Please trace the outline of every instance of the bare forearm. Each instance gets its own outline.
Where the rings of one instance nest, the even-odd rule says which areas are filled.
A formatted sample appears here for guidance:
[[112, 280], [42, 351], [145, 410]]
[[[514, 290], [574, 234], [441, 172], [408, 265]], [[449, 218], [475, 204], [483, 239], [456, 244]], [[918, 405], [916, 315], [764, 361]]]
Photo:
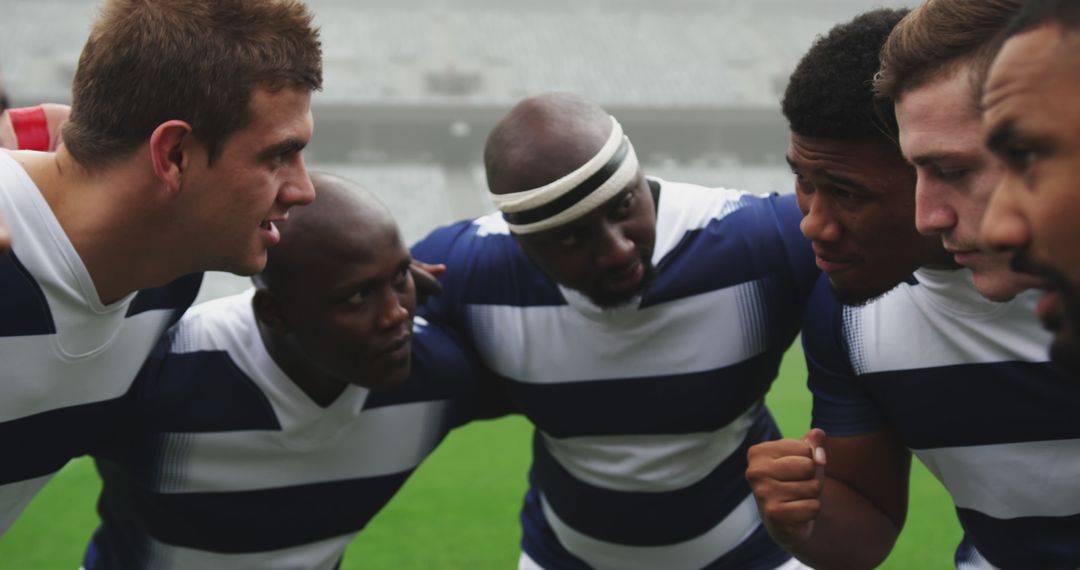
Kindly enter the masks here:
[[852, 489], [842, 482], [826, 477], [822, 492], [821, 511], [815, 522], [810, 537], [798, 544], [785, 546], [793, 555], [805, 564], [819, 570], [840, 570], [873, 568], [881, 564], [890, 552], [902, 528], [862, 495]]

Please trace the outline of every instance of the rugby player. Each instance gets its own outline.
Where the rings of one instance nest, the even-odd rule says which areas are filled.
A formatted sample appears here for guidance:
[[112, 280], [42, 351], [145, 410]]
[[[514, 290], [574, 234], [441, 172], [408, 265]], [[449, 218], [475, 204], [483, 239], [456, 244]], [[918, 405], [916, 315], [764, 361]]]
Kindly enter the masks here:
[[1009, 37], [989, 73], [983, 104], [987, 147], [1004, 163], [1004, 175], [995, 190], [982, 225], [982, 235], [988, 246], [1015, 251], [1014, 267], [1039, 274], [1050, 284], [1037, 309], [1040, 318], [1056, 335], [1050, 351], [1053, 360], [1080, 375], [1080, 234], [1076, 223], [1080, 193], [1080, 108], [1076, 103], [1080, 88], [1080, 5], [1072, 1], [1040, 0], [1027, 3], [1009, 29]]
[[498, 400], [483, 380], [475, 358], [449, 329], [415, 316], [416, 293], [407, 252], [393, 218], [373, 195], [338, 177], [312, 174], [319, 200], [294, 212], [281, 226], [282, 244], [271, 250], [266, 268], [254, 277], [256, 290], [196, 306], [170, 330], [135, 382], [125, 433], [95, 457], [105, 484], [98, 506], [102, 521], [83, 562], [86, 570], [172, 567], [237, 569], [336, 569], [349, 542], [394, 494], [450, 429], [478, 416], [494, 416]]
[[756, 196], [733, 190], [706, 188], [645, 177], [622, 126], [598, 105], [571, 94], [545, 94], [523, 100], [502, 118], [486, 140], [485, 163], [490, 193], [500, 212], [438, 229], [413, 248], [414, 258], [447, 264], [443, 294], [433, 301], [432, 317], [453, 324], [479, 352], [484, 363], [501, 377], [516, 406], [536, 426], [529, 488], [521, 516], [523, 533], [520, 569], [571, 568], [669, 569], [799, 567], [764, 532], [744, 477], [746, 449], [754, 443], [780, 436], [762, 400], [777, 372], [780, 359], [796, 335], [807, 295], [818, 274], [809, 245], [797, 230], [799, 214], [793, 197]]
[[263, 268], [267, 249], [281, 239], [274, 224], [285, 218], [289, 208], [314, 199], [301, 153], [311, 135], [310, 94], [321, 85], [321, 48], [307, 8], [293, 0], [106, 0], [75, 70], [71, 116], [63, 127], [64, 144], [54, 153], [0, 151], [0, 215], [18, 237], [10, 254], [0, 259], [0, 361], [0, 519], [0, 533], [5, 531], [37, 490], [71, 458], [91, 451], [117, 419], [116, 410], [154, 344], [195, 298], [203, 270], [217, 269], [249, 274]]
[[[954, 560], [959, 568], [1066, 568], [1080, 564], [1076, 543], [1080, 506], [1073, 482], [1080, 473], [1078, 431], [1070, 417], [1080, 402], [1080, 390], [1047, 361], [1042, 345], [1047, 336], [1030, 313], [1034, 297], [1026, 292], [1010, 302], [990, 302], [974, 287], [977, 282], [1002, 294], [1010, 280], [985, 259], [964, 258], [985, 275], [973, 282], [970, 270], [950, 268], [950, 231], [940, 249], [906, 280], [880, 298], [863, 305], [841, 305], [822, 283], [811, 300], [803, 333], [814, 404], [814, 427], [805, 437], [762, 444], [751, 449], [748, 474], [768, 528], [797, 557], [814, 567], [874, 567], [887, 557], [905, 521], [911, 452], [918, 456], [945, 485], [955, 504], [965, 536]], [[881, 81], [893, 81], [900, 69], [928, 83], [901, 86], [896, 111], [903, 153], [915, 156], [917, 180], [889, 186], [886, 171], [858, 158], [859, 143], [844, 151], [841, 134], [820, 169], [840, 173], [863, 170], [845, 177], [868, 181], [877, 192], [851, 191], [823, 174], [810, 181], [802, 171], [797, 188], [809, 221], [804, 225], [816, 248], [862, 249], [867, 256], [906, 265], [894, 240], [912, 240], [918, 206], [929, 162], [982, 161], [977, 124], [950, 115], [928, 122], [906, 105], [921, 103], [923, 113], [943, 109], [976, 114], [973, 88], [938, 91], [958, 73], [966, 77], [989, 58], [974, 56], [997, 35], [1015, 11], [1016, 5], [934, 1], [915, 9], [887, 36]], [[814, 88], [792, 87], [787, 92], [805, 100], [798, 107], [784, 102], [794, 132], [810, 125], [852, 121], [873, 104], [868, 88], [861, 93], [862, 104], [837, 102], [851, 91], [846, 79], [832, 84], [801, 72], [808, 61], [813, 69], [832, 68], [839, 77], [871, 78], [887, 28], [879, 30], [875, 42], [862, 41], [858, 18], [812, 48], [791, 80]], [[892, 215], [907, 221], [907, 231], [888, 231], [893, 240], [881, 241], [884, 225], [874, 219]], [[847, 298], [842, 266], [825, 268], [839, 299]], [[978, 183], [995, 182], [976, 176], [976, 180], [949, 179], [961, 189], [988, 194]], [[888, 193], [903, 193], [907, 206], [897, 211], [881, 197]], [[834, 240], [819, 228], [848, 227], [845, 239]], [[953, 228], [970, 228], [978, 222], [967, 218], [950, 222]], [[958, 211], [967, 217], [982, 207], [970, 202]], [[848, 67], [856, 50], [863, 52], [862, 66]], [[893, 149], [893, 163], [901, 160], [901, 149]], [[944, 198], [957, 205], [971, 198]]]

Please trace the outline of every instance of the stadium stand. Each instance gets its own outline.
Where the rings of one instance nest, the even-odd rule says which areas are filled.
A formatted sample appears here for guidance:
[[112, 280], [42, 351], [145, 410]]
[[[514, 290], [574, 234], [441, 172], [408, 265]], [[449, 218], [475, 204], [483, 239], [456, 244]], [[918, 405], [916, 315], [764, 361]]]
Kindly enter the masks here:
[[[616, 113], [635, 142], [647, 171], [657, 176], [715, 186], [739, 187], [755, 191], [789, 191], [790, 179], [782, 159], [786, 144], [786, 130], [777, 108], [789, 72], [815, 36], [833, 23], [879, 3], [875, 0], [814, 0], [812, 9], [800, 0], [674, 0], [660, 4], [639, 0], [555, 0], [539, 3], [480, 0], [308, 0], [322, 31], [325, 60], [325, 89], [313, 99], [316, 133], [307, 156], [311, 168], [337, 172], [385, 193], [408, 238], [418, 237], [435, 224], [484, 211], [483, 177], [476, 174], [485, 134], [508, 107], [525, 96], [551, 90], [575, 91]], [[0, 75], [15, 105], [70, 101], [70, 81], [97, 2], [90, 0], [7, 0], [4, 31], [0, 36]], [[398, 196], [406, 203], [424, 207], [398, 209]], [[428, 209], [443, 218], [428, 219]]]

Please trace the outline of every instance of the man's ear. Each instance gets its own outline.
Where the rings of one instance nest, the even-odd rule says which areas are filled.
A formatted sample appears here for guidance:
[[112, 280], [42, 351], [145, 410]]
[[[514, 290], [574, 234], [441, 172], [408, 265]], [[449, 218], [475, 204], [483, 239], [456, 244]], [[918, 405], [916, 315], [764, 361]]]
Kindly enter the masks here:
[[158, 126], [150, 136], [150, 155], [155, 176], [165, 185], [169, 192], [177, 192], [181, 188], [183, 175], [190, 163], [191, 158], [192, 127], [187, 123], [180, 120], [170, 120]]
[[255, 292], [253, 299], [253, 308], [256, 319], [261, 323], [270, 331], [281, 336], [289, 330], [281, 310], [281, 305], [271, 292], [263, 288], [258, 288]]

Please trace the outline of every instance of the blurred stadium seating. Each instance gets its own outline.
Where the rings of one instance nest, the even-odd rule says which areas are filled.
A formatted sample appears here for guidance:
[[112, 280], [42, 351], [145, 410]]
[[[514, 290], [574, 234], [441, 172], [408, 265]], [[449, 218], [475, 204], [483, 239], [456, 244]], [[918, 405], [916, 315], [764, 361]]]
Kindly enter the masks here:
[[[443, 216], [469, 216], [484, 207], [482, 177], [476, 176], [484, 137], [496, 119], [521, 97], [551, 90], [575, 91], [601, 103], [621, 119], [649, 172], [671, 179], [763, 191], [787, 191], [791, 185], [782, 158], [786, 144], [786, 129], [777, 107], [788, 73], [816, 35], [838, 22], [881, 2], [877, 0], [665, 0], [551, 0], [539, 3], [516, 0], [308, 0], [322, 31], [325, 56], [325, 89], [313, 99], [316, 135], [307, 157], [314, 167], [343, 173], [395, 198], [388, 201], [413, 239], [439, 221], [420, 213], [430, 209]], [[4, 0], [0, 39], [0, 79], [16, 105], [70, 100], [70, 82], [95, 9], [96, 0]]]

